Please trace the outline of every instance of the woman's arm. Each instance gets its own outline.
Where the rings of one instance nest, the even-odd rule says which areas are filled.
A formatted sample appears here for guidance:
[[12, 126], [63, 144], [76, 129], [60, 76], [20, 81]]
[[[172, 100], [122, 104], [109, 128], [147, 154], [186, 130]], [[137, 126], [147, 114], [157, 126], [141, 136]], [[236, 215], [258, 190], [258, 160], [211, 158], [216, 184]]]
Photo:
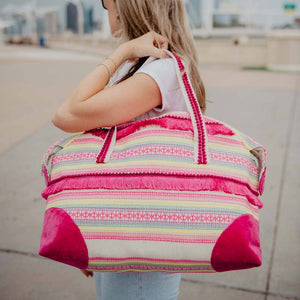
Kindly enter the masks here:
[[[161, 104], [161, 96], [159, 88], [154, 80], [146, 74], [137, 74], [118, 84], [108, 88], [104, 89], [109, 79], [108, 72], [104, 65], [99, 65], [94, 70], [84, 77], [58, 109], [52, 120], [53, 124], [59, 128], [67, 132], [76, 132], [83, 131], [99, 127], [104, 127], [113, 126], [127, 122]], [[168, 45], [166, 39], [154, 32], [150, 32], [145, 35], [137, 39], [124, 43], [115, 50], [110, 57], [114, 60], [116, 65], [108, 58], [105, 62], [113, 73], [125, 60], [148, 56], [154, 56], [160, 58], [167, 57], [167, 53], [157, 49], [154, 45], [160, 45], [162, 49], [167, 49]]]

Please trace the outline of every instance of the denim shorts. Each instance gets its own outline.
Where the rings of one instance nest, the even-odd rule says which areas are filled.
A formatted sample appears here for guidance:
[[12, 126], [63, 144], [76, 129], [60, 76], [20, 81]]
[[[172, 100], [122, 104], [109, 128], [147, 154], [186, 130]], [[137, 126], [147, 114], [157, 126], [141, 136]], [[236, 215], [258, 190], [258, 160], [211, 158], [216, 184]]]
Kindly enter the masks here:
[[181, 278], [181, 273], [151, 272], [146, 273], [134, 272], [94, 272], [94, 278], [97, 296], [97, 300], [177, 300]]

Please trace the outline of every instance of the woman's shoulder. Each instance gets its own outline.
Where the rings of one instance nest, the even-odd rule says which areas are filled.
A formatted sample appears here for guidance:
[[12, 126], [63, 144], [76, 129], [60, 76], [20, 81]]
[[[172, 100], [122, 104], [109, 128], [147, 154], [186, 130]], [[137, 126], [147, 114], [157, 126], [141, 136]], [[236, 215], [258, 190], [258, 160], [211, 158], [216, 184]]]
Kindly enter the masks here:
[[[165, 58], [161, 58], [149, 57], [146, 61], [135, 73], [136, 74], [141, 73], [145, 73], [149, 75], [154, 78], [157, 82], [159, 81], [167, 85], [172, 85], [177, 84], [177, 78], [175, 64], [176, 62], [170, 57]], [[111, 86], [118, 80], [128, 73], [129, 69], [135, 64], [129, 61], [125, 61], [111, 78], [110, 83], [106, 86]]]
[[176, 88], [177, 88], [178, 84], [177, 76], [175, 67], [174, 62], [172, 58], [163, 58], [159, 59], [151, 58], [150, 62], [145, 61], [147, 62], [145, 64], [140, 67], [136, 73], [145, 73], [147, 74], [155, 80], [159, 87], [161, 91], [162, 95], [166, 95], [167, 92]]
[[175, 70], [174, 65], [173, 59], [170, 57], [166, 58], [159, 58], [161, 59], [150, 58], [150, 60], [148, 63], [147, 61], [141, 66], [137, 72], [150, 69], [160, 71], [162, 72], [165, 71]]
[[160, 59], [154, 59], [147, 63], [147, 62], [138, 69], [136, 73], [145, 73], [149, 75], [155, 79], [157, 83], [163, 84], [166, 88], [167, 86], [176, 84], [177, 75], [176, 74], [176, 70], [173, 59], [171, 58], [162, 58]]
[[[149, 60], [149, 62], [147, 61], [140, 67], [136, 73], [143, 72], [149, 72], [159, 75], [157, 76], [172, 78], [172, 77], [176, 78], [177, 77], [176, 66], [176, 61], [172, 57], [162, 58], [158, 59], [158, 58], [151, 57], [147, 60]], [[185, 67], [185, 64], [182, 60], [182, 62]]]

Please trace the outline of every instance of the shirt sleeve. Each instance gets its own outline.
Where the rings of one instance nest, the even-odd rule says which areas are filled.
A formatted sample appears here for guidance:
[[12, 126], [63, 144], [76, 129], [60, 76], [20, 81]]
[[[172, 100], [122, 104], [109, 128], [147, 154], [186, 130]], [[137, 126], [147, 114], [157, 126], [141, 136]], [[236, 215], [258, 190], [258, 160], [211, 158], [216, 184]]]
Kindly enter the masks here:
[[154, 108], [155, 111], [160, 112], [164, 111], [169, 109], [168, 108], [171, 104], [167, 102], [167, 93], [171, 90], [175, 88], [179, 85], [173, 60], [172, 58], [164, 58], [162, 59], [157, 59], [147, 64], [142, 66], [135, 74], [139, 73], [143, 73], [147, 74], [153, 78], [157, 84], [160, 90], [162, 98], [162, 107], [158, 106]]

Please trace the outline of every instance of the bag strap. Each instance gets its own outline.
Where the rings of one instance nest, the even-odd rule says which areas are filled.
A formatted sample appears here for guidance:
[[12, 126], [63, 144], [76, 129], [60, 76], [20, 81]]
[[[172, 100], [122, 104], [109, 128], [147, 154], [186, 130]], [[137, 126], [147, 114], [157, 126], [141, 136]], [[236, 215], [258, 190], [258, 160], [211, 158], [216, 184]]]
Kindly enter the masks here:
[[[190, 114], [194, 132], [194, 164], [208, 164], [207, 145], [207, 136], [204, 119], [198, 102], [196, 98], [195, 93], [190, 82], [187, 72], [180, 58], [170, 51], [164, 50], [174, 60], [175, 64], [176, 72], [181, 89], [188, 111]], [[108, 162], [116, 141], [116, 133], [117, 127], [115, 126], [109, 129], [103, 143], [102, 148], [97, 158], [97, 163], [103, 163]], [[150, 57], [146, 62], [154, 60], [155, 58]]]
[[189, 78], [186, 70], [180, 58], [176, 55], [170, 51], [164, 50], [166, 52], [172, 57], [175, 62], [176, 71], [178, 79], [184, 98], [186, 104], [191, 117], [192, 122], [194, 131], [194, 163], [199, 164], [208, 164], [207, 145], [207, 134], [204, 120], [199, 104], [197, 100]]

